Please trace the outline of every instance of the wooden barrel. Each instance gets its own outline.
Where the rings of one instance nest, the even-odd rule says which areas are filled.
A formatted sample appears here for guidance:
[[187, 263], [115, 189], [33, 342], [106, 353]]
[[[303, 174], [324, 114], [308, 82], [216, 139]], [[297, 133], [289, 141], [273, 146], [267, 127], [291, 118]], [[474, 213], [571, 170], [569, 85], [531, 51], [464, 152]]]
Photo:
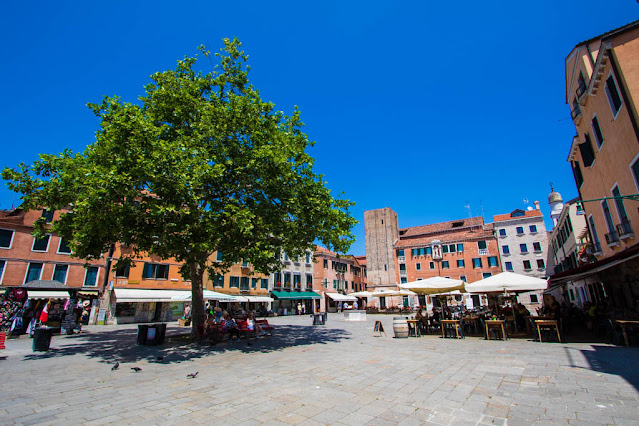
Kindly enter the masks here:
[[408, 338], [409, 330], [407, 321], [405, 317], [393, 317], [393, 327], [395, 338]]

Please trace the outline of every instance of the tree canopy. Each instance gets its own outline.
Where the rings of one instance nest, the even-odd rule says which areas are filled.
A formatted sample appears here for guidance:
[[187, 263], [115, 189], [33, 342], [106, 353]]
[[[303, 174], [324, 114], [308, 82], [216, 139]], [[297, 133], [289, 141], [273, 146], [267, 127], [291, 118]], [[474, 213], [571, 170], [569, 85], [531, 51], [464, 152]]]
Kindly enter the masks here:
[[[224, 39], [224, 48], [214, 55], [199, 47], [211, 71], [196, 71], [198, 55], [178, 61], [176, 69], [154, 73], [138, 103], [123, 102], [119, 97], [105, 97], [101, 103], [88, 105], [102, 122], [94, 140], [82, 153], [64, 152], [58, 155], [43, 154], [31, 165], [20, 164], [16, 169], [5, 169], [2, 174], [11, 189], [22, 194], [23, 208], [46, 208], [66, 211], [50, 227], [70, 242], [75, 255], [82, 258], [98, 258], [117, 242], [133, 248], [134, 255], [145, 252], [185, 262], [183, 272], [193, 282], [194, 324], [200, 320], [197, 303], [201, 299], [203, 271], [208, 267], [225, 269], [234, 262], [249, 261], [258, 272], [269, 273], [280, 268], [279, 252], [285, 251], [291, 256], [301, 256], [317, 242], [335, 251], [346, 252], [354, 240], [351, 230], [356, 222], [349, 213], [350, 201], [333, 196], [321, 176], [313, 171], [314, 160], [305, 150], [313, 144], [302, 130], [303, 125], [297, 108], [289, 115], [276, 110], [273, 103], [262, 100], [257, 89], [249, 84], [247, 59], [238, 40]], [[215, 251], [223, 252], [224, 263], [207, 264], [207, 258]], [[40, 232], [48, 225], [36, 223]]]

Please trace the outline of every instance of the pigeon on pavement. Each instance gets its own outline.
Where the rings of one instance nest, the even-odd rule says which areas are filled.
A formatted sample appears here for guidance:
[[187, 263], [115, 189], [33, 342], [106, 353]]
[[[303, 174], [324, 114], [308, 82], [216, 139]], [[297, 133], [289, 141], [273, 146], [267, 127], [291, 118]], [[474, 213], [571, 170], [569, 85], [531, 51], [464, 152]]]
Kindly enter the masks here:
[[188, 374], [187, 377], [188, 378], [196, 378], [196, 376], [197, 376], [199, 372], [195, 372], [195, 373]]
[[116, 362], [111, 369], [111, 371], [117, 370], [118, 369], [120, 364], [118, 363], [120, 362]]
[[131, 370], [133, 370], [137, 373], [141, 371], [142, 369], [139, 367], [132, 367]]

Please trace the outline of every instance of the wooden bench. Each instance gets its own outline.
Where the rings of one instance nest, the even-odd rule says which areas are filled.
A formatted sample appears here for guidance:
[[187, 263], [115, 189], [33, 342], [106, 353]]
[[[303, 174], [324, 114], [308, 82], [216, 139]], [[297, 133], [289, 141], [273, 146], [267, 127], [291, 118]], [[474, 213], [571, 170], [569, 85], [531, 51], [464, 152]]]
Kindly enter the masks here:
[[259, 320], [255, 320], [256, 324], [258, 324], [263, 332], [269, 334], [267, 335], [272, 336], [274, 328], [274, 327], [269, 324], [267, 319], [263, 319]]

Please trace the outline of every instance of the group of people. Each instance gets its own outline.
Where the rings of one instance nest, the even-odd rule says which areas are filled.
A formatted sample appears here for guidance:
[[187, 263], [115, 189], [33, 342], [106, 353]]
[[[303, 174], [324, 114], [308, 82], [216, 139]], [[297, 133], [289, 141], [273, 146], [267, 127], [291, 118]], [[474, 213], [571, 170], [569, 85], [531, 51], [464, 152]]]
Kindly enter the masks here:
[[[240, 330], [239, 326], [232, 315], [218, 307], [215, 307], [207, 312], [207, 318], [204, 324], [204, 331], [206, 335], [218, 331], [219, 324], [221, 327], [221, 334], [224, 335], [229, 334], [229, 343], [234, 340], [239, 341], [240, 337]], [[255, 320], [254, 313], [250, 310], [246, 315], [246, 328], [251, 331], [254, 331], [257, 338], [259, 336], [262, 330]]]
[[358, 302], [356, 301], [353, 302], [352, 305], [349, 305], [348, 302], [343, 302], [342, 304], [341, 300], [339, 303], [338, 301], [338, 308], [337, 306], [338, 312], [342, 312], [346, 310], [351, 310], [349, 309], [357, 310], [358, 308]]

